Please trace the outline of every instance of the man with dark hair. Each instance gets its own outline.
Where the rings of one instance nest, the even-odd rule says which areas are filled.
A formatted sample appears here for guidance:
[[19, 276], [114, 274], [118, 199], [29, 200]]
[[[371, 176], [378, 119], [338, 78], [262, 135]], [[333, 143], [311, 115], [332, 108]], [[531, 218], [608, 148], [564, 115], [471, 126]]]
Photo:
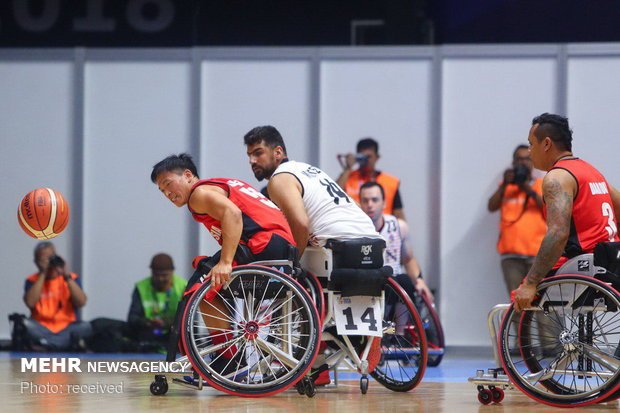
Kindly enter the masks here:
[[[186, 296], [197, 289], [203, 281], [210, 280], [212, 286], [218, 289], [228, 281], [234, 264], [246, 264], [253, 261], [281, 259], [288, 259], [295, 244], [288, 223], [280, 210], [253, 187], [237, 179], [219, 178], [200, 180], [193, 159], [187, 154], [169, 156], [155, 165], [151, 175], [151, 180], [156, 183], [165, 197], [178, 207], [187, 206], [195, 221], [202, 223], [221, 246], [221, 250], [211, 257], [198, 257], [194, 261], [196, 271], [187, 283]], [[230, 324], [219, 315], [229, 313], [227, 306], [218, 295], [211, 301], [200, 304], [207, 326], [215, 331], [230, 331]], [[233, 370], [241, 363], [230, 363], [225, 360], [236, 356], [236, 348], [232, 351], [226, 350], [218, 361]], [[230, 341], [231, 333], [211, 335], [212, 341], [216, 344]]]
[[[327, 174], [315, 167], [305, 163], [289, 160], [281, 136], [273, 126], [261, 126], [251, 130], [244, 137], [250, 164], [255, 177], [259, 180], [268, 179], [268, 191], [272, 200], [282, 209], [291, 229], [301, 257], [307, 246], [324, 247], [328, 240], [350, 240], [362, 238], [380, 239], [370, 219]], [[371, 372], [380, 359], [380, 340], [373, 340], [368, 358]], [[329, 383], [329, 372], [325, 369], [315, 380], [315, 384], [320, 385]], [[262, 137], [263, 130], [269, 132]]]
[[385, 202], [384, 190], [380, 184], [370, 180], [361, 186], [360, 191], [361, 208], [371, 219], [376, 229], [386, 241], [386, 248], [384, 256], [384, 264], [393, 267], [393, 275], [399, 283], [414, 300], [413, 289], [417, 290], [418, 294], [425, 294], [430, 300], [435, 298], [422, 277], [421, 271], [409, 242], [409, 230], [406, 222], [391, 215], [383, 213]]
[[517, 288], [529, 270], [545, 233], [546, 226], [542, 211], [543, 207], [542, 198], [542, 179], [532, 176], [533, 165], [527, 145], [518, 145], [513, 154], [512, 167], [504, 171], [503, 180], [488, 201], [488, 211], [493, 212], [500, 210], [500, 232], [497, 249], [501, 257], [501, 265], [508, 294]]
[[541, 280], [551, 274], [568, 259], [583, 253], [591, 253], [599, 242], [618, 241], [616, 217], [620, 211], [620, 193], [610, 185], [602, 174], [588, 163], [574, 156], [572, 152], [572, 134], [566, 117], [545, 113], [534, 118], [529, 133], [530, 152], [534, 167], [548, 172], [544, 179], [542, 187], [546, 213], [547, 230], [532, 266], [522, 284], [514, 293], [515, 309], [519, 311], [530, 307], [536, 293], [536, 287]]
[[[371, 138], [364, 138], [359, 141], [357, 145], [357, 155], [351, 154], [347, 154], [343, 163], [342, 162], [343, 171], [337, 180], [338, 185], [346, 190], [344, 191], [357, 202], [360, 202], [359, 194], [360, 188], [365, 182], [374, 181], [378, 182], [383, 187], [385, 194], [385, 204], [384, 213], [393, 215], [400, 219], [404, 219], [403, 206], [399, 189], [400, 183], [398, 178], [381, 171], [376, 170], [376, 163], [380, 157], [378, 148], [379, 148], [378, 142]], [[352, 169], [357, 162], [358, 168], [355, 170]]]

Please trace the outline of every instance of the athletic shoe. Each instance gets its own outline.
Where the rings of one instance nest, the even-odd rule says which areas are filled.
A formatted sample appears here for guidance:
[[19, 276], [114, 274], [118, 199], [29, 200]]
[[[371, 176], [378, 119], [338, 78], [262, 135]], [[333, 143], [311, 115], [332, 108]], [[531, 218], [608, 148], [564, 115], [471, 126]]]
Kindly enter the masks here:
[[373, 337], [373, 340], [367, 357], [368, 365], [368, 371], [369, 373], [373, 371], [381, 361], [381, 338], [377, 337]]

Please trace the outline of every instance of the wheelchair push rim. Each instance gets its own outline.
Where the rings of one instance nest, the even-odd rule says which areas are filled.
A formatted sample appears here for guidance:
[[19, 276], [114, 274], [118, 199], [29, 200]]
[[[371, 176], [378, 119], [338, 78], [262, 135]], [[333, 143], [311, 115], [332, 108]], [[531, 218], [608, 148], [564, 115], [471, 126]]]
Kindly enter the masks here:
[[[384, 332], [381, 349], [382, 354], [380, 364], [370, 373], [372, 377], [385, 387], [393, 391], [404, 392], [411, 390], [420, 383], [424, 375], [427, 364], [428, 356], [427, 342], [423, 326], [418, 313], [410, 298], [402, 288], [393, 278], [388, 278], [385, 285], [386, 297], [386, 310], [384, 314], [383, 328]], [[388, 297], [391, 293], [398, 299], [392, 309], [388, 308]]]
[[[250, 397], [266, 396], [286, 390], [307, 373], [317, 356], [321, 334], [319, 316], [312, 300], [306, 291], [293, 279], [285, 274], [267, 267], [246, 265], [235, 267], [227, 286], [217, 293], [225, 304], [229, 314], [217, 313], [217, 317], [230, 323], [230, 329], [220, 332], [214, 330], [211, 336], [204, 321], [206, 314], [201, 311], [199, 304], [214, 306], [204, 298], [211, 289], [210, 283], [205, 283], [193, 295], [185, 311], [183, 318], [182, 338], [190, 363], [206, 382], [216, 389], [235, 395]], [[227, 375], [215, 370], [212, 365], [232, 348], [236, 354], [226, 365], [234, 363]], [[228, 334], [224, 343], [213, 343], [212, 336]]]

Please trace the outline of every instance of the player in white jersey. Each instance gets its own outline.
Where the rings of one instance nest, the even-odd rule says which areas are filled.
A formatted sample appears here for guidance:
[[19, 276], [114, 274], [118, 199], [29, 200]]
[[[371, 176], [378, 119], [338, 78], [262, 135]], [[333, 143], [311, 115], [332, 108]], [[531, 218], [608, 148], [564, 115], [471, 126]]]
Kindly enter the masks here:
[[[365, 238], [381, 239], [370, 219], [348, 195], [325, 173], [317, 168], [305, 163], [288, 160], [285, 144], [279, 132], [272, 126], [261, 126], [253, 129], [244, 136], [244, 142], [247, 147], [247, 152], [254, 175], [259, 180], [268, 179], [268, 195], [283, 212], [292, 231], [300, 256], [308, 245], [323, 247], [328, 239], [343, 240]], [[367, 359], [371, 370], [378, 364], [381, 354], [381, 340], [373, 340]], [[324, 385], [330, 382], [329, 372], [324, 365], [314, 370], [313, 377], [315, 385]], [[324, 362], [318, 357], [317, 366]]]
[[399, 283], [407, 290], [408, 285], [413, 285], [419, 294], [424, 294], [433, 301], [434, 297], [422, 277], [421, 271], [412, 251], [408, 237], [408, 227], [406, 222], [391, 215], [381, 213], [385, 206], [384, 190], [381, 185], [373, 181], [369, 181], [360, 187], [360, 196], [361, 208], [371, 219], [376, 229], [385, 240], [387, 245], [384, 256], [384, 264], [393, 267], [393, 274]]
[[371, 220], [347, 194], [323, 171], [306, 163], [288, 160], [283, 139], [277, 130], [271, 126], [262, 126], [253, 129], [245, 135], [244, 139], [253, 173], [258, 180], [269, 179], [268, 192], [270, 197], [284, 213], [290, 226], [300, 254], [302, 255], [307, 245], [324, 246], [328, 239], [344, 240], [364, 237], [369, 238], [380, 238]]

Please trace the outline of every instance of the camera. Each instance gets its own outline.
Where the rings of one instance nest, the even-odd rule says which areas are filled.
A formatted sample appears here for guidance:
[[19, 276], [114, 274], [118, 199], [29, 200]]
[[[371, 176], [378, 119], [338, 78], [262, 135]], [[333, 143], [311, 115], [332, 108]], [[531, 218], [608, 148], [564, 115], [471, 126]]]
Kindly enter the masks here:
[[56, 255], [49, 257], [49, 266], [53, 268], [64, 267], [65, 263], [64, 259], [57, 255]]
[[514, 183], [518, 185], [521, 184], [525, 183], [528, 178], [529, 174], [529, 170], [527, 166], [523, 164], [518, 164], [513, 168], [514, 174]]
[[362, 154], [356, 154], [355, 158], [357, 163], [361, 166], [366, 164], [368, 160], [368, 155]]

